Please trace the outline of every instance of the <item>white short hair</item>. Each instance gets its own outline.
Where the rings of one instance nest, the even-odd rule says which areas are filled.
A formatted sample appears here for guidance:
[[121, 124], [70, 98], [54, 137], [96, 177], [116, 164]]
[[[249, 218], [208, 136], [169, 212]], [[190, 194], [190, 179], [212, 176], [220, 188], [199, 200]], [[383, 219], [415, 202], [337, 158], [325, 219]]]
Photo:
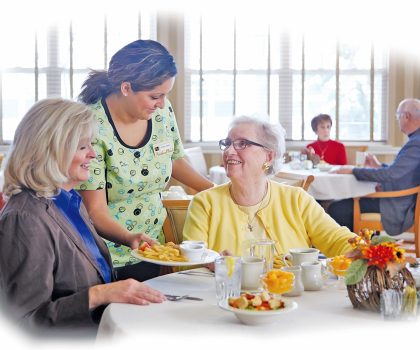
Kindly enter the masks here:
[[269, 175], [275, 174], [280, 168], [283, 161], [283, 156], [286, 148], [285, 139], [286, 134], [285, 130], [280, 123], [271, 123], [265, 120], [261, 117], [247, 116], [241, 116], [234, 118], [229, 128], [230, 130], [242, 124], [250, 124], [254, 125], [259, 135], [259, 143], [263, 144], [267, 148], [274, 152], [273, 162], [267, 172], [268, 176]]
[[42, 100], [33, 105], [26, 114], [16, 129], [14, 140], [7, 158], [5, 170], [5, 183], [3, 189], [4, 195], [8, 198], [20, 192], [25, 188], [33, 190], [40, 197], [51, 197], [57, 194], [60, 187], [69, 180], [68, 171], [81, 139], [92, 138], [96, 130], [96, 124], [93, 114], [86, 105], [76, 102], [59, 98]]

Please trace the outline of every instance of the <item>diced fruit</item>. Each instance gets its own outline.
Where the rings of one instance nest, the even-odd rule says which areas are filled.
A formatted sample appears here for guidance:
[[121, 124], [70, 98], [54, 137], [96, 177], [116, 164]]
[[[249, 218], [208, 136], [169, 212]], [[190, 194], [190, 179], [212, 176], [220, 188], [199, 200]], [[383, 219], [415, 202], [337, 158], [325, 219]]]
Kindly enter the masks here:
[[293, 273], [281, 270], [277, 270], [273, 269], [275, 270], [270, 270], [262, 280], [264, 285], [268, 291], [268, 292], [276, 294], [281, 294], [286, 292], [292, 289], [294, 282], [294, 275]]
[[255, 296], [252, 300], [251, 302], [254, 307], [260, 306], [262, 303], [261, 297], [259, 296]]
[[147, 242], [143, 242], [139, 245], [138, 250], [143, 251], [148, 248], [150, 248], [150, 246]]
[[340, 276], [344, 276], [346, 272], [352, 261], [351, 259], [346, 257], [343, 255], [338, 255], [340, 256], [336, 256], [329, 261], [329, 265], [331, 269], [334, 274]]
[[[245, 293], [241, 294], [239, 298], [228, 298], [228, 304], [233, 308], [250, 310], [259, 311], [268, 311], [280, 309], [286, 307], [282, 300], [271, 297], [268, 293], [264, 291], [260, 294], [253, 295], [253, 299], [248, 299], [251, 294]], [[267, 300], [263, 299], [267, 298]]]

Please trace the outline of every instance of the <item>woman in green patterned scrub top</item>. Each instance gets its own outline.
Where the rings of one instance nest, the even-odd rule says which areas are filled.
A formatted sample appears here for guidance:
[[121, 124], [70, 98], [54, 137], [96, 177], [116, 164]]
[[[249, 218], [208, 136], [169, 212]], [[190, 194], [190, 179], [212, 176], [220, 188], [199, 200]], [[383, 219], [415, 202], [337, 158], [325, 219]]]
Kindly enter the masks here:
[[120, 49], [111, 59], [108, 71], [92, 71], [84, 83], [79, 99], [90, 106], [94, 112], [99, 127], [98, 136], [93, 145], [98, 157], [91, 167], [91, 177], [78, 188], [96, 229], [107, 241], [118, 279], [134, 278], [141, 281], [158, 276], [160, 266], [140, 261], [130, 255], [131, 249], [136, 249], [142, 240], [154, 245], [158, 241], [163, 242], [162, 226], [167, 214], [161, 202], [160, 192], [164, 190], [171, 176], [198, 191], [213, 187], [212, 183], [195, 171], [183, 157], [184, 152], [173, 110], [167, 96], [172, 89], [177, 71], [172, 55], [158, 42], [150, 40], [137, 40]]

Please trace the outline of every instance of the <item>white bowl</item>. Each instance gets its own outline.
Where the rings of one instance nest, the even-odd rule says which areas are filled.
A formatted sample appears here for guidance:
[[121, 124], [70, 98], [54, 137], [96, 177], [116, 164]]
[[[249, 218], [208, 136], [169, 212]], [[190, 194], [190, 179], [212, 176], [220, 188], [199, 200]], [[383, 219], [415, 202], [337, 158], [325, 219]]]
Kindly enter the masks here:
[[322, 172], [326, 172], [330, 171], [333, 167], [332, 165], [328, 164], [318, 164], [317, 168]]
[[295, 301], [281, 299], [285, 302], [285, 307], [281, 309], [265, 311], [244, 310], [242, 309], [234, 308], [228, 305], [228, 300], [223, 300], [219, 302], [219, 307], [227, 311], [233, 312], [240, 322], [244, 324], [251, 325], [255, 325], [271, 323], [276, 322], [280, 320], [282, 315], [291, 311], [297, 309], [298, 305]]
[[206, 251], [206, 249], [203, 245], [197, 244], [189, 244], [181, 243], [180, 246], [181, 253], [190, 261], [201, 261]]

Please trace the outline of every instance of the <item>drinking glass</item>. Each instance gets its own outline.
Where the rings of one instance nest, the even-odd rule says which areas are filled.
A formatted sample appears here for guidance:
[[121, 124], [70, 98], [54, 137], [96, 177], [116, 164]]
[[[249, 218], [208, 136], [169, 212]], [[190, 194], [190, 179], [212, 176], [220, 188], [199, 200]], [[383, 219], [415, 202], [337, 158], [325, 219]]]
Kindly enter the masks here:
[[274, 256], [275, 252], [275, 243], [273, 240], [264, 239], [260, 240], [254, 240], [251, 242], [250, 255], [256, 257], [262, 258], [265, 260], [264, 269], [264, 273], [266, 273], [272, 269], [273, 269]]
[[214, 263], [215, 265], [216, 296], [218, 301], [219, 302], [226, 299], [230, 297], [236, 297], [240, 296], [241, 290], [241, 258], [232, 256], [221, 256], [216, 259]]

